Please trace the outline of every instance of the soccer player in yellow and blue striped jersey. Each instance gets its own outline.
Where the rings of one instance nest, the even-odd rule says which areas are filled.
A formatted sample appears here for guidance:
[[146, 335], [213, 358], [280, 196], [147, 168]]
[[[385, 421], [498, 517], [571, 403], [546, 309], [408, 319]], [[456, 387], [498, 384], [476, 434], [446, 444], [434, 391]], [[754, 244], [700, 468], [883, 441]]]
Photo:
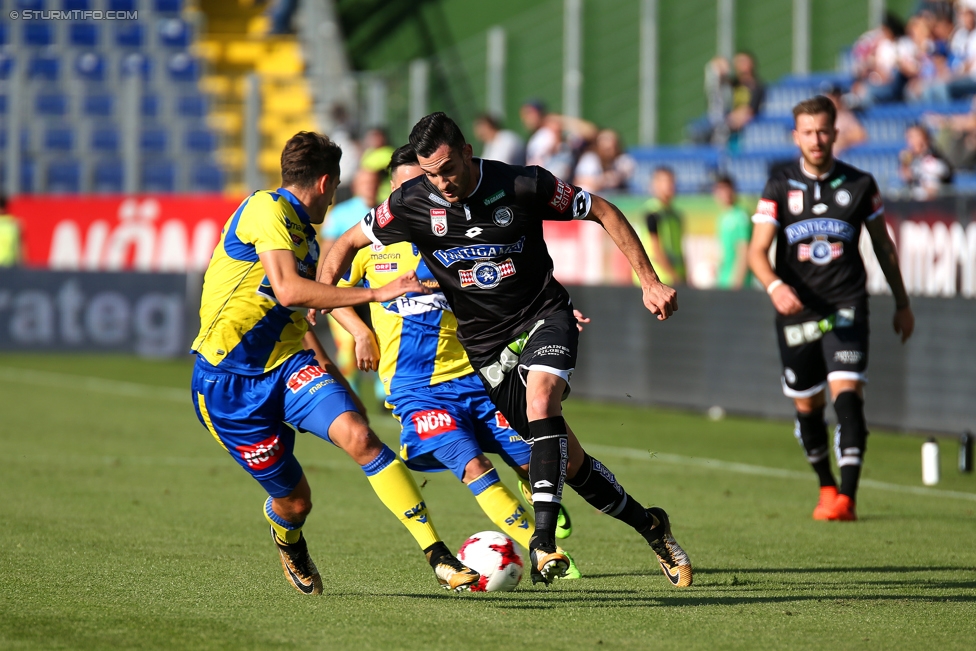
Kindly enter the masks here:
[[287, 142], [281, 156], [282, 188], [256, 192], [246, 199], [226, 223], [206, 273], [201, 302], [201, 330], [192, 347], [197, 356], [192, 379], [192, 397], [199, 419], [217, 441], [270, 495], [263, 508], [288, 581], [301, 593], [321, 594], [322, 580], [308, 553], [301, 527], [311, 509], [310, 488], [294, 452], [295, 431], [309, 432], [340, 447], [362, 467], [379, 498], [399, 518], [424, 551], [441, 585], [456, 590], [471, 586], [480, 576], [457, 561], [435, 531], [421, 494], [408, 470], [368, 427], [341, 378], [326, 359], [321, 366], [308, 348], [314, 343], [304, 314], [307, 308], [325, 309], [375, 301], [388, 301], [406, 292], [427, 292], [411, 273], [382, 288], [340, 288], [315, 282], [318, 251], [313, 224], [321, 224], [339, 183], [340, 149], [325, 136], [301, 131]]
[[[352, 309], [336, 309], [332, 314], [356, 338], [357, 360], [361, 370], [378, 370], [395, 417], [401, 422], [400, 455], [412, 470], [435, 472], [448, 470], [469, 487], [484, 512], [502, 530], [527, 549], [534, 526], [532, 516], [502, 482], [484, 452], [496, 453], [523, 478], [527, 477], [530, 449], [491, 401], [457, 337], [457, 321], [447, 301], [414, 244], [403, 242], [388, 246], [374, 245], [359, 251], [346, 275], [339, 281], [338, 287], [380, 287], [407, 272], [415, 271], [420, 282], [432, 292], [428, 294], [409, 294], [369, 306], [374, 334]], [[422, 173], [408, 145], [395, 151], [391, 165], [391, 183], [394, 190], [404, 181]], [[563, 512], [563, 538], [571, 531], [568, 515]], [[568, 576], [579, 578], [575, 566]]]

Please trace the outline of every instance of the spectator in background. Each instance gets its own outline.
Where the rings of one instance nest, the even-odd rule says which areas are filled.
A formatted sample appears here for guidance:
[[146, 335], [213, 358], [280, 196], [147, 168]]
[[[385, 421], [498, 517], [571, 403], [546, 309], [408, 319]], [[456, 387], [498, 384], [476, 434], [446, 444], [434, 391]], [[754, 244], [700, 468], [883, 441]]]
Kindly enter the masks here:
[[389, 166], [394, 149], [389, 144], [386, 131], [379, 127], [374, 127], [367, 130], [362, 139], [362, 155], [359, 162], [359, 167], [381, 173]]
[[944, 152], [947, 161], [953, 169], [976, 169], [976, 98], [973, 99], [970, 113], [962, 115], [948, 115], [928, 114], [923, 117], [924, 124], [936, 132], [935, 141], [939, 150]]
[[592, 148], [582, 154], [576, 166], [573, 183], [592, 193], [599, 193], [609, 191], [625, 191], [634, 172], [636, 164], [632, 157], [622, 151], [618, 134], [610, 129], [603, 129], [598, 133]]
[[855, 73], [858, 80], [851, 91], [857, 105], [869, 106], [874, 103], [898, 101], [902, 99], [905, 86], [916, 65], [916, 46], [912, 39], [905, 36], [905, 24], [895, 14], [888, 12], [880, 27], [861, 36], [853, 47], [855, 62]]
[[557, 145], [558, 134], [554, 134], [551, 130], [543, 128], [547, 114], [545, 104], [540, 100], [534, 99], [524, 103], [520, 109], [520, 119], [528, 135], [528, 139], [526, 147], [526, 165], [539, 165], [547, 158]]
[[328, 134], [329, 138], [341, 148], [342, 154], [340, 161], [340, 179], [347, 182], [340, 184], [336, 191], [334, 201], [336, 205], [349, 199], [353, 196], [349, 179], [353, 179], [358, 168], [361, 155], [359, 144], [354, 137], [355, 130], [345, 105], [336, 102], [331, 108], [330, 115], [332, 126]]
[[713, 196], [721, 209], [716, 228], [720, 249], [721, 257], [718, 265], [716, 286], [721, 289], [740, 289], [751, 284], [752, 278], [748, 265], [747, 254], [752, 232], [752, 224], [750, 215], [736, 203], [736, 192], [733, 179], [726, 175], [718, 175], [713, 187]]
[[321, 254], [323, 258], [336, 240], [351, 227], [359, 223], [366, 215], [371, 210], [378, 205], [378, 193], [381, 180], [381, 173], [363, 166], [355, 173], [351, 184], [353, 196], [349, 199], [335, 205], [327, 215], [322, 230], [323, 246]]
[[976, 8], [975, 3], [971, 0], [961, 4], [958, 19], [958, 24], [949, 42], [950, 52], [950, 65], [953, 75], [953, 79], [948, 85], [948, 91], [951, 99], [960, 99], [976, 93]]
[[672, 286], [685, 283], [686, 276], [682, 245], [683, 235], [683, 215], [673, 207], [672, 202], [676, 193], [674, 171], [667, 167], [659, 167], [653, 173], [651, 183], [652, 198], [645, 205], [646, 214], [645, 219], [648, 235], [647, 253], [662, 283]]
[[0, 267], [11, 267], [18, 266], [22, 260], [22, 246], [21, 229], [19, 221], [16, 217], [8, 213], [7, 199], [5, 195], [0, 194]]
[[931, 146], [928, 132], [920, 125], [910, 125], [906, 131], [907, 148], [900, 153], [901, 176], [908, 186], [912, 197], [917, 200], [929, 200], [936, 197], [944, 186], [952, 181], [952, 169], [944, 157]]
[[731, 110], [726, 117], [726, 124], [731, 134], [737, 134], [758, 115], [764, 102], [765, 94], [765, 87], [756, 74], [756, 62], [752, 54], [747, 52], [739, 52], [733, 58], [734, 78], [732, 82], [732, 101]]
[[853, 146], [865, 142], [868, 138], [866, 130], [853, 112], [847, 106], [840, 88], [832, 83], [823, 88], [825, 95], [834, 103], [837, 113], [835, 128], [837, 135], [833, 148], [833, 154], [836, 158], [842, 152]]
[[292, 25], [293, 19], [299, 7], [299, 0], [274, 0], [268, 9], [268, 13], [271, 23], [269, 31], [269, 35], [285, 35], [294, 34], [295, 30]]
[[485, 144], [480, 158], [498, 161], [512, 165], [524, 166], [526, 162], [526, 147], [522, 138], [512, 131], [507, 129], [502, 129], [498, 120], [487, 113], [482, 113], [474, 121], [474, 133], [476, 138]]
[[687, 129], [688, 140], [700, 144], [711, 144], [717, 147], [724, 147], [728, 140], [729, 130], [726, 124], [726, 118], [732, 106], [732, 91], [731, 68], [729, 61], [721, 56], [716, 56], [704, 66], [704, 89], [707, 105], [706, 114], [689, 125]]

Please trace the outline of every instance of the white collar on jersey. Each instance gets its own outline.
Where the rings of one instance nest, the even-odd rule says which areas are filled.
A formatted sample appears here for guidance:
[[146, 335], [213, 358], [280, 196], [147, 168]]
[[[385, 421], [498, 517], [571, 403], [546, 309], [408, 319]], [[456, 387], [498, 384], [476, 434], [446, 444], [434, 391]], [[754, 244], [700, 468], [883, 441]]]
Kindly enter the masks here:
[[800, 168], [802, 173], [807, 177], [814, 180], [820, 181], [824, 180], [830, 176], [834, 170], [835, 166], [835, 161], [833, 161], [830, 169], [825, 173], [819, 176], [813, 174], [807, 171], [804, 164], [804, 160], [801, 156], [800, 163]]

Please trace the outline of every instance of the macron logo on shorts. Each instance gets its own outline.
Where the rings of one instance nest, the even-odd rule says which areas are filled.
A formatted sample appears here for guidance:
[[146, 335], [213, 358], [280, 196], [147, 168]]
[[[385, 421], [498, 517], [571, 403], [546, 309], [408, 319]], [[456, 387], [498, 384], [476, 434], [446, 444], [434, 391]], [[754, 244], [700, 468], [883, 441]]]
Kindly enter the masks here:
[[415, 430], [420, 439], [423, 440], [457, 429], [454, 420], [450, 414], [444, 410], [429, 410], [415, 414], [412, 418]]
[[277, 435], [274, 436], [253, 445], [243, 445], [235, 446], [249, 469], [262, 470], [274, 465], [281, 457], [283, 450]]

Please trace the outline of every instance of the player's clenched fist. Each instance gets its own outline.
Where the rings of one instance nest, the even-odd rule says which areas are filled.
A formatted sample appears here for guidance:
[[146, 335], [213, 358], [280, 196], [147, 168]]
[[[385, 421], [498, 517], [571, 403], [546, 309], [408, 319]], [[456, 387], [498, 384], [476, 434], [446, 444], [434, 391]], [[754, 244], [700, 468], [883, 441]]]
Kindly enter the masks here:
[[662, 283], [643, 288], [643, 302], [646, 308], [660, 320], [666, 320], [678, 309], [677, 296], [676, 290]]
[[414, 293], [429, 294], [430, 290], [423, 286], [420, 282], [415, 271], [409, 271], [391, 282], [374, 290], [374, 300], [378, 302], [387, 301], [402, 295], [409, 293]]
[[780, 314], [787, 315], [791, 315], [799, 313], [804, 307], [792, 287], [781, 282], [770, 294], [771, 300], [775, 308]]

